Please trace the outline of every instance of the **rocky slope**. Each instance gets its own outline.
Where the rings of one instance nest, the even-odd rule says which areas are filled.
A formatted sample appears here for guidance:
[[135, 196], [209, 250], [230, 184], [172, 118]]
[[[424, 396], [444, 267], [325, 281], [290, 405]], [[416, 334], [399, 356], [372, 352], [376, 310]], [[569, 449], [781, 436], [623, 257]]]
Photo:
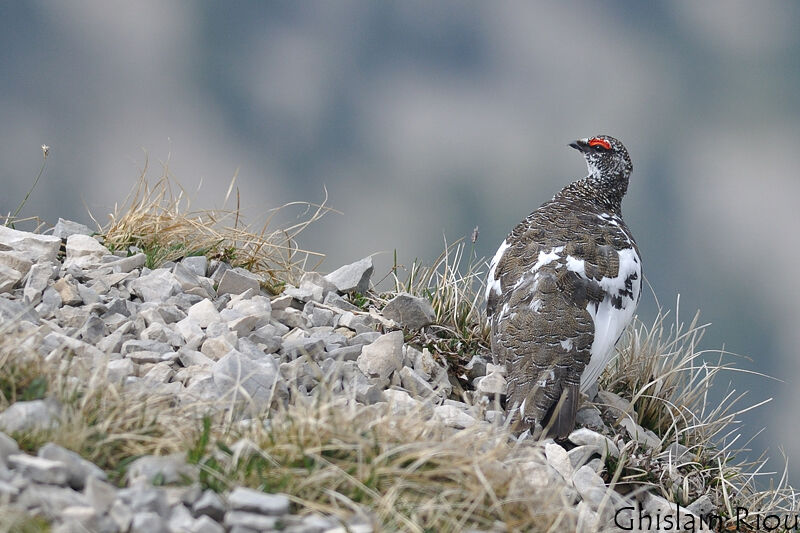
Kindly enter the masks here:
[[[116, 388], [144, 396], [166, 398], [169, 406], [195, 414], [198, 404], [234, 424], [269, 423], [269, 413], [305, 399], [321, 397], [359, 409], [360, 416], [404, 416], [410, 413], [452, 435], [478, 430], [477, 435], [499, 435], [512, 449], [527, 449], [525, 488], [514, 497], [524, 502], [527, 493], [553, 492], [564, 507], [563, 531], [626, 530], [672, 531], [677, 518], [699, 531], [703, 526], [700, 516], [717, 512], [718, 503], [700, 487], [688, 506], [680, 508], [664, 499], [656, 484], [609, 488], [620, 460], [647, 456], [649, 469], [671, 475], [673, 484], [683, 483], [680, 465], [697, 460], [682, 444], [667, 441], [639, 425], [630, 402], [608, 391], [595, 392], [579, 413], [579, 426], [565, 443], [537, 442], [509, 433], [500, 404], [505, 391], [504, 369], [491, 364], [486, 353], [466, 354], [465, 374], [456, 377], [443, 359], [413, 343], [413, 332], [434, 323], [435, 314], [428, 300], [407, 294], [394, 295], [381, 311], [356, 306], [350, 295], [369, 291], [373, 265], [369, 257], [323, 276], [312, 272], [276, 297], [262, 291], [257, 275], [199, 255], [147, 269], [147, 257], [135, 249], [112, 254], [82, 226], [61, 220], [51, 236], [0, 228], [0, 314], [3, 334], [43, 361], [87, 370]], [[294, 532], [375, 531], [388, 527], [381, 511], [357, 503], [334, 514], [303, 506], [293, 494], [268, 493], [253, 487], [229, 486], [218, 494], [203, 483], [200, 467], [183, 453], [140, 456], [127, 465], [121, 478], [110, 480], [108, 464], [105, 470], [53, 441], [32, 448], [25, 435], [69, 428], [62, 397], [44, 393], [33, 399], [6, 398], [0, 419], [0, 501], [6, 509], [41, 518], [57, 531], [156, 532], [290, 531]], [[495, 523], [486, 530], [514, 529], [511, 524]], [[91, 384], [72, 379], [77, 391]], [[416, 529], [410, 521], [403, 529]]]

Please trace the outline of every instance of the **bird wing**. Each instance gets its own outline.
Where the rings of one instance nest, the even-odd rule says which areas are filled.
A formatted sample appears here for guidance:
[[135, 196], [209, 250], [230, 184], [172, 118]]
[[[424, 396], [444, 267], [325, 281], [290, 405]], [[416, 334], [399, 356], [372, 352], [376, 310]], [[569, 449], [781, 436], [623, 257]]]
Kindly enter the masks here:
[[563, 437], [573, 428], [578, 403], [581, 374], [591, 358], [594, 324], [585, 306], [575, 301], [576, 297], [586, 302], [593, 287], [577, 275], [562, 268], [563, 273], [554, 267], [558, 262], [540, 268], [537, 272], [524, 274], [518, 287], [514, 290], [493, 322], [493, 343], [501, 360], [506, 363], [508, 378], [507, 405], [518, 409], [522, 419], [528, 423], [540, 423], [543, 427], [552, 426], [547, 433]]

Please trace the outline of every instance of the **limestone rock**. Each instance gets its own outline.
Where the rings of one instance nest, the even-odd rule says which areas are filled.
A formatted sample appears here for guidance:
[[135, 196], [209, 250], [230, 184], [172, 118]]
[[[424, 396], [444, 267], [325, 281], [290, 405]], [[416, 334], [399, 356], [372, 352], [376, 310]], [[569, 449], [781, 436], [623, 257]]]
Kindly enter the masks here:
[[81, 268], [86, 268], [93, 265], [98, 265], [102, 263], [103, 257], [110, 255], [109, 250], [101, 244], [94, 238], [85, 234], [76, 233], [67, 237], [66, 246], [66, 258], [64, 262], [64, 267], [77, 266]]
[[354, 263], [343, 266], [323, 277], [324, 279], [333, 284], [340, 293], [356, 292], [361, 293], [366, 293], [369, 288], [369, 282], [374, 268], [371, 256]]
[[228, 504], [232, 510], [237, 511], [251, 512], [265, 515], [278, 516], [289, 512], [289, 498], [282, 494], [269, 494], [259, 491], [242, 487], [237, 487], [228, 495]]
[[363, 347], [361, 354], [357, 359], [357, 363], [360, 370], [366, 374], [383, 378], [387, 378], [395, 371], [399, 371], [402, 365], [403, 357], [402, 349], [404, 337], [402, 331], [393, 331], [382, 336], [370, 344]]
[[426, 299], [418, 297], [405, 293], [400, 293], [387, 303], [383, 310], [384, 316], [398, 323], [407, 328], [416, 330], [435, 322], [436, 316], [435, 312], [430, 302]]

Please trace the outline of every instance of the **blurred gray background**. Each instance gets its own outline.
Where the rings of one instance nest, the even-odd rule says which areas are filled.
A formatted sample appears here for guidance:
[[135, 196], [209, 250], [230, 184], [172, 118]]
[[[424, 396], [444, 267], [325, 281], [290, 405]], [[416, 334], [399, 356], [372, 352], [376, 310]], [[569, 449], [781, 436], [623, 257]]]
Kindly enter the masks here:
[[[727, 1], [493, 2], [112, 2], [98, 1], [4, 3], [0, 9], [0, 212], [14, 211], [39, 169], [42, 143], [52, 146], [46, 173], [22, 214], [39, 215], [54, 224], [59, 216], [89, 223], [87, 206], [101, 223], [134, 184], [149, 154], [153, 180], [160, 175], [158, 162], [167, 160], [176, 179], [192, 193], [194, 208], [220, 207], [231, 177], [237, 172], [243, 212], [255, 221], [267, 209], [295, 200], [322, 201], [327, 186], [330, 205], [343, 213], [328, 216], [301, 236], [300, 245], [326, 253], [323, 272], [379, 251], [376, 278], [387, 272], [395, 248], [401, 261], [434, 260], [447, 240], [468, 236], [479, 225], [478, 255], [491, 256], [512, 226], [568, 182], [586, 174], [581, 156], [566, 146], [573, 139], [603, 132], [618, 137], [628, 146], [635, 168], [624, 210], [645, 259], [645, 274], [662, 305], [672, 309], [680, 292], [681, 316], [688, 321], [697, 308], [712, 326], [702, 346], [751, 356], [740, 367], [780, 377], [784, 383], [732, 374], [733, 386], [755, 402], [774, 395], [775, 401], [747, 416], [747, 434], [765, 429], [752, 445], [758, 453], [768, 448], [781, 469], [780, 449], [786, 449], [795, 485], [800, 481], [800, 445], [795, 437], [800, 371], [796, 348], [800, 340], [797, 265], [800, 260], [797, 159], [800, 130], [800, 3]], [[656, 300], [647, 292], [639, 312], [646, 323], [655, 316]]]

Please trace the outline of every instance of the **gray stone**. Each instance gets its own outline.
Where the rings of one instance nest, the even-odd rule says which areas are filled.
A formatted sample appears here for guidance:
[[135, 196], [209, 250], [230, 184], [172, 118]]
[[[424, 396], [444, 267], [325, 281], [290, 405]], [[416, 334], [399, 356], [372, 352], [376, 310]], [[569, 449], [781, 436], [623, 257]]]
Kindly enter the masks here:
[[13, 454], [7, 457], [8, 464], [11, 468], [25, 477], [37, 483], [41, 483], [53, 485], [65, 485], [69, 477], [69, 474], [65, 464], [61, 462], [38, 457], [29, 456], [25, 454]]
[[140, 457], [131, 463], [127, 471], [127, 476], [129, 483], [140, 478], [144, 478], [150, 483], [168, 484], [181, 483], [195, 479], [197, 474], [195, 466], [186, 463], [186, 457], [184, 453], [177, 453], [160, 457], [151, 455]]
[[115, 500], [108, 512], [108, 515], [118, 527], [120, 531], [127, 532], [129, 531], [133, 517], [133, 511], [130, 506], [120, 500]]
[[271, 304], [269, 298], [260, 295], [256, 295], [246, 299], [232, 300], [227, 307], [231, 310], [238, 313], [244, 317], [253, 317], [258, 319], [258, 321], [253, 328], [255, 329], [269, 324], [271, 312]]
[[571, 480], [573, 473], [573, 468], [567, 451], [561, 446], [553, 442], [545, 443], [545, 455], [549, 464], [567, 481]]
[[87, 478], [92, 477], [103, 481], [108, 478], [104, 471], [91, 462], [82, 458], [79, 454], [53, 443], [47, 443], [38, 450], [38, 456], [48, 460], [57, 461], [63, 464], [66, 468], [68, 475], [67, 483], [76, 490], [82, 490], [85, 486]]
[[387, 303], [383, 310], [383, 315], [407, 328], [416, 330], [435, 322], [436, 314], [430, 302], [426, 299], [418, 297], [405, 293], [400, 293]]
[[399, 372], [402, 385], [410, 394], [419, 398], [427, 398], [432, 396], [436, 393], [433, 388], [425, 379], [420, 376], [412, 369], [408, 367], [402, 367]]
[[77, 333], [81, 338], [81, 339], [90, 344], [96, 345], [99, 341], [105, 337], [105, 324], [103, 320], [96, 315], [90, 315], [87, 320]]
[[470, 361], [466, 364], [467, 376], [472, 380], [473, 380], [479, 377], [485, 376], [487, 372], [486, 368], [487, 362], [482, 356], [478, 355], [473, 355]]
[[590, 507], [593, 511], [597, 511], [606, 495], [607, 488], [601, 477], [589, 466], [586, 465], [581, 467], [573, 474], [572, 479], [573, 484], [578, 493], [581, 497]]
[[206, 515], [211, 518], [217, 521], [222, 521], [225, 513], [226, 507], [217, 493], [207, 488], [202, 494], [200, 498], [196, 500], [192, 506], [192, 510], [195, 516], [198, 517], [202, 515]]
[[110, 510], [116, 498], [116, 488], [112, 485], [94, 476], [88, 476], [85, 481], [84, 495], [88, 503], [100, 514], [105, 514]]
[[172, 351], [172, 346], [166, 343], [154, 340], [140, 339], [131, 339], [124, 342], [122, 345], [121, 353], [124, 355], [143, 351], [147, 351], [159, 353], [166, 353]]
[[444, 369], [437, 364], [430, 352], [426, 347], [421, 352], [408, 346], [407, 352], [413, 356], [413, 364], [415, 371], [427, 380], [429, 380], [438, 375], [444, 373]]
[[201, 281], [201, 277], [196, 274], [182, 263], [176, 263], [172, 270], [173, 273], [184, 291], [191, 292], [199, 295], [203, 297], [210, 297], [214, 296], [206, 290], [210, 287], [213, 291], [213, 288], [208, 281], [208, 285], [204, 286]]
[[604, 457], [607, 453], [617, 459], [620, 455], [620, 451], [616, 444], [609, 438], [587, 428], [580, 428], [575, 430], [569, 435], [568, 439], [575, 444], [579, 446], [589, 446], [594, 448], [598, 453]]
[[595, 430], [602, 430], [606, 428], [605, 424], [602, 419], [600, 412], [595, 406], [588, 405], [578, 409], [576, 416], [576, 425], [589, 428]]
[[171, 533], [164, 519], [156, 513], [147, 511], [134, 514], [130, 528], [130, 533]]
[[486, 421], [492, 424], [502, 425], [505, 421], [505, 412], [498, 410], [487, 410], [485, 413], [485, 417]]
[[38, 313], [28, 305], [26, 305], [18, 301], [12, 300], [2, 297], [0, 297], [0, 318], [2, 322], [14, 322], [22, 320], [36, 324], [39, 320]]
[[328, 352], [328, 357], [335, 359], [339, 359], [345, 361], [356, 361], [361, 353], [362, 349], [362, 345], [358, 345], [354, 346], [346, 346], [334, 349]]
[[172, 507], [169, 516], [168, 527], [171, 532], [187, 532], [191, 531], [195, 523], [195, 519], [185, 505], [177, 504]]
[[350, 312], [343, 312], [339, 318], [338, 325], [346, 327], [353, 330], [357, 333], [373, 332], [375, 331], [375, 327], [381, 325], [380, 321], [371, 316], [362, 313], [355, 315]]
[[442, 405], [434, 407], [434, 414], [439, 417], [444, 425], [458, 429], [464, 429], [472, 426], [477, 423], [476, 419], [457, 407], [450, 405]]
[[88, 235], [76, 233], [66, 238], [66, 257], [64, 263], [64, 269], [74, 265], [83, 268], [101, 264], [103, 257], [110, 255], [109, 250], [101, 244], [94, 238]]
[[583, 466], [588, 464], [592, 460], [600, 453], [594, 446], [586, 445], [582, 445], [573, 448], [567, 452], [568, 457], [572, 468], [576, 470]]
[[403, 357], [402, 349], [404, 338], [402, 331], [393, 331], [382, 336], [370, 344], [363, 347], [361, 355], [358, 357], [357, 362], [359, 369], [366, 374], [376, 376], [383, 378], [387, 378], [395, 371], [399, 371], [402, 365]]
[[359, 345], [367, 345], [372, 343], [381, 337], [381, 333], [376, 331], [367, 331], [369, 332], [360, 333], [356, 335], [352, 338], [347, 341], [348, 345], [352, 346]]
[[638, 420], [638, 415], [634, 410], [630, 402], [614, 393], [603, 390], [597, 392], [596, 403], [600, 405], [613, 417], [618, 419], [627, 415], [633, 418], [634, 422]]
[[144, 302], [165, 302], [172, 296], [181, 291], [181, 286], [173, 273], [166, 269], [157, 269], [132, 281], [130, 284], [131, 291]]
[[57, 357], [61, 358], [65, 349], [73, 352], [79, 357], [93, 360], [105, 358], [105, 354], [94, 346], [82, 341], [54, 331], [52, 331], [45, 337], [45, 341], [50, 345], [56, 345], [55, 352]]
[[2, 286], [3, 292], [9, 292], [18, 285], [21, 280], [28, 274], [35, 261], [29, 259], [26, 254], [12, 250], [8, 251], [4, 251], [0, 250], [0, 273], [2, 273], [4, 280]]
[[492, 372], [483, 377], [476, 378], [476, 391], [480, 394], [488, 396], [505, 396], [507, 391], [507, 383], [504, 376], [497, 372]]
[[305, 272], [300, 279], [299, 289], [303, 290], [307, 290], [311, 292], [313, 296], [313, 300], [317, 302], [322, 302], [329, 293], [337, 291], [338, 287], [333, 283], [317, 272]]
[[164, 352], [156, 351], [143, 350], [132, 352], [127, 354], [127, 358], [131, 359], [135, 364], [159, 363], [165, 361], [171, 362], [176, 360], [180, 357], [178, 353], [173, 351]]
[[271, 300], [271, 308], [273, 311], [278, 310], [284, 310], [293, 305], [294, 301], [292, 297], [284, 294], [282, 294]]
[[57, 257], [61, 244], [61, 238], [54, 236], [36, 234], [12, 229], [5, 226], [0, 226], [0, 244], [7, 246], [15, 251], [22, 252], [27, 259], [33, 262], [42, 261], [49, 261], [53, 263], [57, 263]]
[[58, 518], [59, 522], [52, 531], [54, 533], [83, 533], [89, 531], [100, 533], [110, 533], [118, 531], [112, 521], [106, 517], [102, 517], [90, 506], [71, 506], [61, 510]]
[[74, 221], [59, 218], [53, 229], [53, 235], [61, 239], [66, 239], [70, 236], [76, 234], [91, 235], [92, 231], [88, 226]]
[[229, 511], [225, 513], [224, 521], [224, 525], [232, 533], [238, 532], [245, 533], [268, 531], [274, 531], [279, 520], [279, 517], [273, 516], [267, 516], [255, 513], [239, 511]]
[[[687, 509], [680, 506], [652, 493], [646, 493], [643, 498], [642, 504], [642, 508], [645, 514], [654, 517], [653, 522], [656, 522], [655, 517], [659, 517], [659, 522], [665, 523], [667, 517], [671, 518], [671, 522], [678, 525], [674, 530], [686, 530], [685, 525], [693, 522], [695, 531], [710, 531], [700, 517], [696, 515]], [[689, 519], [689, 515], [693, 515], [693, 519]]]
[[345, 311], [353, 312], [356, 311], [361, 311], [358, 307], [349, 302], [334, 292], [329, 292], [325, 297], [323, 303], [328, 306]]
[[53, 485], [34, 483], [30, 483], [19, 495], [17, 499], [17, 504], [22, 507], [28, 509], [37, 509], [38, 513], [51, 520], [59, 516], [62, 510], [68, 507], [77, 506], [87, 506], [88, 502], [82, 494], [70, 488]]
[[[34, 263], [28, 272], [26, 282], [24, 287], [23, 294], [25, 301], [31, 303], [38, 303], [45, 289], [47, 288], [49, 281], [55, 277], [58, 271], [54, 264], [49, 262]], [[0, 287], [0, 292], [4, 292]]]
[[303, 289], [289, 285], [284, 291], [283, 294], [292, 298], [300, 302], [306, 302], [321, 301], [321, 288], [316, 287], [317, 291], [316, 295], [312, 288], [303, 288]]
[[288, 307], [282, 310], [277, 310], [273, 309], [272, 313], [272, 317], [289, 328], [296, 328], [307, 329], [311, 327], [310, 319], [300, 311], [291, 307]]
[[687, 510], [697, 516], [706, 516], [717, 511], [717, 506], [712, 501], [708, 495], [704, 494], [686, 507]]
[[82, 299], [83, 303], [87, 305], [96, 304], [100, 302], [100, 298], [98, 292], [82, 284], [78, 283], [77, 288], [78, 292]]
[[15, 454], [19, 452], [19, 446], [15, 440], [4, 433], [0, 432], [0, 464], [5, 462], [9, 455]]
[[362, 294], [368, 292], [370, 279], [374, 268], [371, 256], [351, 264], [345, 265], [323, 277], [328, 281], [333, 284], [340, 293], [357, 292]]
[[214, 520], [207, 516], [200, 516], [194, 523], [190, 529], [190, 533], [225, 533], [225, 528]]
[[171, 363], [162, 361], [162, 362], [157, 363], [145, 373], [144, 378], [159, 383], [169, 383], [174, 376], [175, 372], [172, 367]]
[[58, 425], [61, 412], [59, 404], [52, 400], [33, 400], [31, 401], [17, 401], [0, 414], [0, 430], [10, 433], [20, 432], [34, 430], [44, 430], [52, 428]]
[[[181, 347], [184, 343], [183, 336], [165, 324], [155, 322], [152, 323], [140, 333], [142, 340], [153, 340], [167, 344], [173, 347]], [[160, 314], [156, 313], [156, 315], [160, 317]]]
[[[212, 368], [212, 374], [214, 382], [220, 392], [225, 395], [227, 401], [243, 401], [256, 412], [260, 412], [269, 407], [270, 395], [278, 373], [277, 369], [271, 357], [258, 362], [254, 361], [236, 350], [231, 350], [228, 354], [214, 364]], [[227, 396], [232, 394], [232, 398]]]
[[44, 291], [41, 298], [41, 303], [36, 306], [36, 311], [41, 317], [46, 318], [52, 317], [57, 309], [62, 306], [62, 300], [57, 290], [52, 286], [48, 286]]
[[53, 286], [58, 293], [61, 299], [63, 305], [67, 305], [72, 306], [81, 304], [83, 301], [79, 293], [75, 282], [74, 282], [68, 277], [63, 277], [55, 282]]
[[218, 295], [227, 294], [240, 294], [251, 288], [258, 292], [260, 288], [259, 278], [245, 269], [237, 268], [226, 270], [222, 275], [217, 288]]
[[210, 367], [216, 361], [208, 357], [201, 352], [186, 348], [181, 348], [178, 352], [179, 356], [179, 360], [184, 367], [191, 367], [195, 365], [206, 365]]
[[193, 320], [187, 316], [187, 317], [175, 323], [175, 330], [184, 338], [184, 348], [191, 350], [195, 350], [202, 344], [205, 339], [205, 334], [200, 326]]
[[207, 272], [208, 262], [207, 256], [202, 255], [197, 256], [192, 256], [186, 257], [181, 260], [181, 264], [182, 264], [196, 275], [198, 276], [205, 277]]
[[631, 418], [625, 417], [618, 422], [626, 431], [631, 438], [637, 441], [649, 450], [659, 451], [661, 448], [661, 440], [651, 431], [643, 428], [634, 422]]
[[136, 367], [132, 360], [127, 358], [126, 358], [109, 361], [106, 366], [107, 378], [111, 383], [119, 383], [125, 381], [125, 378], [136, 375]]
[[[146, 255], [143, 253], [139, 253], [123, 258], [104, 264], [106, 267], [110, 267], [112, 271], [117, 274], [125, 274], [133, 272], [134, 270], [143, 268], [146, 263]], [[127, 276], [119, 276], [114, 278], [116, 280], [113, 284], [128, 278]]]
[[200, 349], [201, 352], [208, 357], [214, 360], [220, 359], [229, 352], [236, 349], [236, 342], [234, 338], [233, 343], [227, 335], [222, 335], [208, 338], [204, 341]]
[[[232, 510], [258, 513], [264, 515], [278, 516], [288, 513], [290, 501], [286, 495], [280, 494], [269, 494], [259, 491], [243, 487], [236, 487], [228, 496], [228, 505]], [[226, 517], [226, 526], [228, 522]]]
[[304, 339], [288, 340], [284, 341], [282, 346], [280, 352], [287, 360], [293, 360], [299, 357], [303, 357], [307, 356], [315, 360], [320, 359], [325, 352], [325, 342], [321, 339], [302, 338]]
[[385, 386], [385, 381], [378, 378], [369, 379], [359, 371], [355, 371], [349, 378], [343, 377], [342, 381], [348, 390], [354, 390], [356, 401], [367, 405], [371, 405], [385, 400], [384, 390]]

